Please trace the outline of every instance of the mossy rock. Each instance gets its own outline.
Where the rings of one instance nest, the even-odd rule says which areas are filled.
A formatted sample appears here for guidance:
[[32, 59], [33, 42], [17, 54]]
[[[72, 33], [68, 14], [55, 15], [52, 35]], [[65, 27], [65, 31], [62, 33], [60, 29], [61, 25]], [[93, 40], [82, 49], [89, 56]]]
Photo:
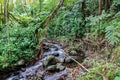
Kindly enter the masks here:
[[56, 65], [56, 69], [61, 71], [65, 69], [65, 68], [61, 63], [57, 63]]
[[43, 63], [44, 66], [47, 67], [50, 65], [54, 65], [59, 61], [54, 57], [56, 56], [50, 55], [48, 56], [47, 56]]
[[67, 57], [66, 59], [65, 57], [65, 63], [70, 63], [74, 62], [72, 58], [71, 60], [71, 57]]
[[64, 63], [65, 59], [66, 58], [59, 58], [59, 61], [60, 63]]
[[52, 65], [47, 67], [47, 71], [56, 71], [56, 65]]

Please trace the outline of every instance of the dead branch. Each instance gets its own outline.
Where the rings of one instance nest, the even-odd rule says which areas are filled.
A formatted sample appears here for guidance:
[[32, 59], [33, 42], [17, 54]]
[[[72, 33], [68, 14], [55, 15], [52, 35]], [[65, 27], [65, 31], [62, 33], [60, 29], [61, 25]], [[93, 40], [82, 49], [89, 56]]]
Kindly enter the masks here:
[[84, 70], [88, 72], [88, 69], [85, 67], [80, 63], [76, 60], [68, 55], [69, 54], [63, 53], [67, 56], [68, 56], [76, 63]]

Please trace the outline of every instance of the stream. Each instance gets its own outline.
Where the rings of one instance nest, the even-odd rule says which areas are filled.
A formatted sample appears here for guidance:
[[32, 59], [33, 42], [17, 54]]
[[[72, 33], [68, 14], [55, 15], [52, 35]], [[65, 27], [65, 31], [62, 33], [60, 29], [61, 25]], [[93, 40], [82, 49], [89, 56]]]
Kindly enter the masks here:
[[44, 44], [43, 48], [44, 50], [41, 60], [38, 61], [33, 65], [29, 67], [24, 68], [20, 68], [22, 69], [13, 73], [8, 77], [5, 79], [2, 80], [74, 80], [70, 74], [68, 65], [70, 65], [71, 68], [73, 64], [74, 68], [75, 66], [75, 65], [74, 61], [69, 57], [71, 57], [75, 59], [75, 60], [79, 60], [79, 62], [83, 61], [81, 60], [83, 56], [73, 55], [68, 56], [64, 55], [66, 54], [64, 50], [63, 50], [61, 45], [57, 43], [53, 42], [46, 42], [42, 43]]

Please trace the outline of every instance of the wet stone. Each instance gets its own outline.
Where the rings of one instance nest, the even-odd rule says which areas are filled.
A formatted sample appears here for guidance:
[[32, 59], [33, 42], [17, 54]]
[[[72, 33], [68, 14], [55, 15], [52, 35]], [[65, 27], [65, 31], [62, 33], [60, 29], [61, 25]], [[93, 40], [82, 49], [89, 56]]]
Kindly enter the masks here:
[[38, 75], [41, 79], [44, 75], [44, 71], [38, 71], [37, 73], [37, 77]]
[[13, 80], [19, 80], [19, 76], [15, 76], [17, 77], [13, 78]]
[[73, 61], [70, 57], [66, 57], [68, 58], [65, 58], [65, 63], [72, 63]]
[[52, 55], [56, 57], [60, 56], [59, 55], [59, 53], [53, 53]]
[[57, 80], [65, 80], [64, 77], [65, 76], [61, 76], [56, 79]]
[[55, 51], [58, 51], [60, 49], [56, 48], [55, 47]]
[[59, 58], [59, 61], [60, 63], [64, 63], [65, 59], [63, 58]]
[[43, 47], [44, 52], [49, 51], [51, 49], [48, 47]]
[[49, 44], [45, 44], [43, 45], [43, 49], [48, 50], [52, 48], [58, 48], [56, 46], [48, 43]]
[[21, 68], [21, 71], [24, 72], [27, 70], [25, 68]]
[[61, 71], [65, 69], [65, 68], [61, 63], [57, 63], [56, 65], [56, 69]]
[[44, 80], [42, 78], [38, 77], [37, 80]]
[[[60, 76], [56, 80], [70, 80], [65, 78], [67, 78], [67, 74], [64, 74]], [[71, 80], [71, 79], [70, 79]]]
[[47, 56], [43, 63], [46, 68], [47, 66], [56, 64], [58, 61], [55, 57], [56, 56], [50, 55], [48, 56]]
[[19, 73], [19, 71], [15, 72], [14, 71], [14, 75], [18, 75]]
[[56, 71], [56, 65], [52, 65], [47, 67], [47, 71]]
[[20, 79], [25, 77], [21, 75], [19, 77]]

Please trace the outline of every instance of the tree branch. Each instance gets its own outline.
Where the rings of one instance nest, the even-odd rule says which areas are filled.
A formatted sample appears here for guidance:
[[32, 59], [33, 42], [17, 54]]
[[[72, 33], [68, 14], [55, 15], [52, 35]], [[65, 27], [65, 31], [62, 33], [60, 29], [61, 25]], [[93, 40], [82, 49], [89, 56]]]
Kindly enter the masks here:
[[35, 29], [38, 30], [40, 28], [45, 28], [51, 21], [55, 16], [57, 13], [59, 9], [63, 4], [65, 0], [60, 0], [57, 6], [56, 7], [51, 13], [47, 18], [46, 16], [46, 19], [40, 23], [40, 26]]

